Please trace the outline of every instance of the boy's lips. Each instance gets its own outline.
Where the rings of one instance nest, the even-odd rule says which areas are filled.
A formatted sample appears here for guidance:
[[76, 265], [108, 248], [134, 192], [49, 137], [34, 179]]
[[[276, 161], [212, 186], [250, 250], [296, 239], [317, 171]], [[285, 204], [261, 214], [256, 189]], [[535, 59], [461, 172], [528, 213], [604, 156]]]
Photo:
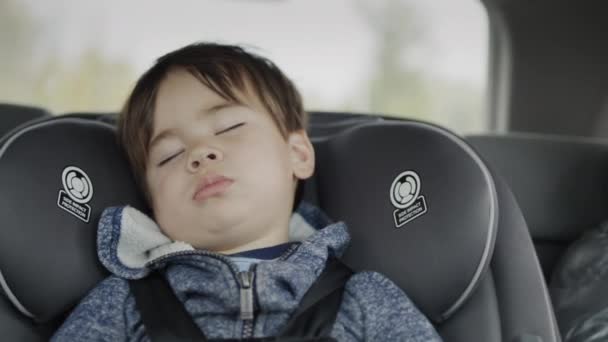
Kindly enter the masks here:
[[234, 182], [232, 179], [225, 177], [221, 175], [213, 174], [208, 174], [201, 179], [192, 198], [196, 201], [202, 201], [208, 198], [222, 193]]

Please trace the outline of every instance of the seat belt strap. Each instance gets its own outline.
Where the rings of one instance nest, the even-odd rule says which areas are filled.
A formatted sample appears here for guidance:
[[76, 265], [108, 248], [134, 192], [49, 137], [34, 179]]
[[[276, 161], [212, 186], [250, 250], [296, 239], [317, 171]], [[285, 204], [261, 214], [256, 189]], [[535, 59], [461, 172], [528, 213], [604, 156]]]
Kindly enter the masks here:
[[[298, 307], [280, 334], [276, 337], [258, 339], [254, 338], [246, 341], [278, 341], [284, 342], [325, 341], [333, 341], [329, 336], [333, 327], [341, 303], [344, 287], [353, 271], [336, 258], [329, 258], [325, 268], [319, 277], [304, 295]], [[158, 270], [142, 279], [129, 281], [129, 285], [134, 297], [148, 336], [153, 342], [184, 341], [192, 341], [203, 342], [208, 341], [204, 333], [198, 326], [174, 293], [168, 282]], [[229, 340], [233, 341], [244, 341], [246, 340]]]
[[318, 278], [304, 295], [298, 307], [290, 320], [279, 336], [320, 337], [330, 335], [332, 329], [340, 307], [345, 284], [353, 273], [351, 269], [343, 263], [338, 258], [330, 258], [327, 263], [325, 268]]
[[193, 341], [202, 342], [207, 341], [206, 337], [200, 328], [197, 326], [192, 317], [186, 310], [181, 301], [177, 297], [167, 281], [159, 271], [155, 271], [150, 273], [147, 277], [137, 280], [130, 280], [129, 285], [134, 297], [144, 325], [146, 333], [151, 340], [155, 342], [174, 341]]

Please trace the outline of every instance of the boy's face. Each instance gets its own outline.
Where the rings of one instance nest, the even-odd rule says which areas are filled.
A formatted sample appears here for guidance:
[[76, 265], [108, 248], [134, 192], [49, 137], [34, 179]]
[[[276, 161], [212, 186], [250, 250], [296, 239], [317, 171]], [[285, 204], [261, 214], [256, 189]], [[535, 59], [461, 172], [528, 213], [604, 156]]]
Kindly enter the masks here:
[[208, 88], [186, 70], [175, 69], [162, 81], [155, 101], [154, 124], [146, 173], [146, 180], [150, 192], [155, 219], [165, 234], [174, 240], [187, 242], [196, 247], [226, 254], [279, 244], [287, 241], [287, 228], [292, 209], [297, 180], [311, 176], [314, 169], [314, 151], [305, 131], [293, 132], [285, 139], [264, 107], [252, 96], [237, 92], [244, 105], [229, 102]]

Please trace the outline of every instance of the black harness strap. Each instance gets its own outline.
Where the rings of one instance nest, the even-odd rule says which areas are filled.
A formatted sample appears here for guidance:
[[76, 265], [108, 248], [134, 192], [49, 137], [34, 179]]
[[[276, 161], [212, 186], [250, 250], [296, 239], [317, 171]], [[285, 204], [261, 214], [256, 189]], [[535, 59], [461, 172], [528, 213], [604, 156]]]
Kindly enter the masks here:
[[[301, 342], [310, 341], [324, 342], [335, 341], [329, 336], [341, 304], [344, 285], [352, 274], [352, 270], [337, 259], [331, 258], [319, 277], [302, 298], [299, 306], [279, 336], [266, 338], [254, 338], [247, 341], [259, 341]], [[178, 341], [194, 341], [201, 342], [208, 341], [204, 334], [186, 310], [160, 272], [156, 271], [144, 279], [128, 281], [133, 294], [148, 336], [155, 342]], [[242, 340], [220, 340], [225, 342]]]
[[129, 281], [130, 288], [135, 297], [136, 305], [139, 310], [147, 335], [154, 341], [207, 341], [203, 333], [186, 310], [173, 291], [167, 281], [160, 272], [156, 271], [142, 279]]
[[342, 301], [342, 297], [345, 284], [353, 273], [351, 269], [336, 258], [332, 258], [327, 264], [325, 268], [319, 277], [304, 295], [298, 307], [290, 320], [280, 335], [281, 336], [295, 336], [312, 338], [313, 337], [329, 336], [334, 323]]

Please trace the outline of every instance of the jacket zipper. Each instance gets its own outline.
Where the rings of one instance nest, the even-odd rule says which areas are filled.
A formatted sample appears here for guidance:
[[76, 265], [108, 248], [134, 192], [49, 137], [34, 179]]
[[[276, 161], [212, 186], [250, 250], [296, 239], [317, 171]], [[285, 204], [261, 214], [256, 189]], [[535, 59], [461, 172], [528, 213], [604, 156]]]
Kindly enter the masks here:
[[254, 300], [253, 283], [255, 275], [255, 264], [251, 266], [250, 271], [239, 271], [229, 258], [221, 255], [205, 251], [195, 251], [181, 251], [169, 254], [159, 258], [150, 263], [148, 266], [160, 263], [172, 257], [190, 255], [203, 255], [215, 258], [226, 263], [236, 279], [240, 290], [240, 319], [243, 320], [243, 325], [242, 334], [243, 338], [250, 338], [253, 336], [254, 316]]
[[[249, 338], [253, 337], [253, 331], [255, 320], [254, 307], [255, 297], [253, 285], [255, 274], [255, 268], [256, 264], [252, 264], [249, 271], [243, 271], [238, 273], [238, 277], [240, 288], [240, 318], [243, 322], [242, 337], [245, 338]], [[285, 260], [296, 251], [300, 244], [295, 244], [287, 248], [289, 249], [278, 258], [280, 260]]]
[[[224, 256], [206, 251], [194, 250], [182, 251], [168, 254], [153, 261], [148, 266], [160, 263], [172, 257], [190, 255], [203, 255], [215, 258], [227, 264], [235, 277], [239, 286], [240, 292], [240, 318], [243, 322], [242, 335], [243, 338], [249, 338], [253, 337], [254, 320], [255, 318], [254, 309], [254, 291], [253, 287], [255, 275], [255, 264], [252, 265], [248, 271], [239, 271], [229, 258]], [[298, 248], [301, 244], [294, 244], [277, 259], [281, 260], [285, 260], [291, 256]]]
[[[240, 317], [243, 321], [242, 338], [252, 338], [253, 336], [254, 321], [255, 317], [254, 312], [254, 300], [255, 302], [253, 284], [255, 276], [255, 268], [256, 264], [252, 264], [249, 271], [243, 271], [238, 273], [238, 276], [240, 288], [240, 304], [241, 306]], [[278, 258], [281, 260], [285, 260], [295, 252], [299, 246], [299, 244], [294, 244], [284, 253]]]
[[284, 261], [296, 252], [295, 251], [302, 245], [299, 243], [295, 243], [290, 246], [287, 251], [286, 251], [277, 259], [283, 261]]
[[253, 264], [249, 271], [243, 271], [238, 273], [238, 276], [240, 288], [240, 319], [243, 321], [242, 338], [249, 338], [253, 336], [254, 314], [254, 302], [253, 283], [255, 275], [254, 270], [254, 266]]

